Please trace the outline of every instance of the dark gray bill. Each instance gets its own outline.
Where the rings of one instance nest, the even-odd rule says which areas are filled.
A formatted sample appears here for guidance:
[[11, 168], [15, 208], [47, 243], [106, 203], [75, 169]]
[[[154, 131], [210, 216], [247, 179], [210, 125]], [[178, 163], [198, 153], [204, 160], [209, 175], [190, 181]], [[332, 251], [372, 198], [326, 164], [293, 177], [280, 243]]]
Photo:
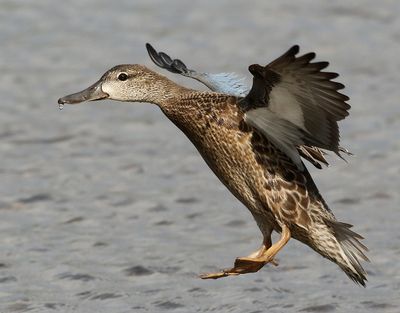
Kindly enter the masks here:
[[101, 81], [97, 82], [86, 89], [80, 92], [69, 95], [63, 97], [58, 100], [58, 104], [62, 105], [65, 104], [74, 104], [86, 101], [91, 101], [103, 99], [109, 97], [108, 93], [103, 92], [101, 86]]

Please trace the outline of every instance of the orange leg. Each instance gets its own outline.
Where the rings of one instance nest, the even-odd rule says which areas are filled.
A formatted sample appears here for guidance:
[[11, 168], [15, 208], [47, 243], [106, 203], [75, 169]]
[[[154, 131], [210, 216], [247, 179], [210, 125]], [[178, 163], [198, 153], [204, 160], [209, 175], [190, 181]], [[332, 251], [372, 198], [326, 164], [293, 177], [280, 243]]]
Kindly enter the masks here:
[[290, 230], [285, 224], [282, 228], [281, 238], [275, 244], [271, 245], [271, 239], [269, 238], [264, 240], [264, 242], [260, 249], [246, 257], [237, 258], [234, 263], [234, 267], [230, 269], [215, 273], [206, 274], [199, 276], [203, 279], [216, 279], [224, 277], [256, 272], [262, 268], [265, 264], [270, 263], [277, 265], [277, 264], [274, 260], [274, 258], [279, 251], [284, 247], [289, 240], [291, 236]]

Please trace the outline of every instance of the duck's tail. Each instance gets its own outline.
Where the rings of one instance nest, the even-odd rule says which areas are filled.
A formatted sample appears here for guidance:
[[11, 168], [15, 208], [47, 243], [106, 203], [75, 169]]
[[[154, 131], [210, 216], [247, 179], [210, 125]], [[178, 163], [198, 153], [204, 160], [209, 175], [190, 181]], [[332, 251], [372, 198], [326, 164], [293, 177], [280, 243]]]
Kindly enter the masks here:
[[360, 262], [363, 261], [369, 261], [364, 252], [369, 250], [360, 241], [363, 237], [351, 230], [352, 225], [334, 220], [330, 219], [325, 221], [325, 225], [328, 227], [324, 233], [325, 241], [324, 243], [320, 241], [323, 238], [319, 237], [320, 244], [316, 250], [325, 257], [333, 261], [345, 272], [348, 277], [356, 283], [366, 287], [366, 273]]
[[329, 220], [326, 223], [332, 230], [335, 237], [341, 248], [341, 258], [336, 262], [339, 266], [347, 275], [351, 279], [355, 282], [365, 287], [366, 277], [366, 273], [360, 262], [365, 261], [370, 262], [364, 252], [368, 251], [368, 248], [359, 241], [365, 238], [351, 230], [352, 224]]

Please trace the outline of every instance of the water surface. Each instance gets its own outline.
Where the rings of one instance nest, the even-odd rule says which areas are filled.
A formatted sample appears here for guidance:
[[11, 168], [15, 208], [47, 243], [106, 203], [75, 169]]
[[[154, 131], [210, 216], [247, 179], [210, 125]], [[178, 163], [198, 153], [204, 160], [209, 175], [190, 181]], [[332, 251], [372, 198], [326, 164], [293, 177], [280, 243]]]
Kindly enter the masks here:
[[[319, 3], [308, 1], [251, 2], [235, 1], [167, 1], [61, 1], [39, 0], [35, 1], [1, 1], [0, 6], [0, 156], [0, 248], [0, 312], [309, 312], [399, 312], [400, 298], [400, 195], [400, 111], [399, 107], [400, 31], [399, 1], [362, 1]], [[144, 46], [146, 42], [181, 58], [194, 68], [209, 71], [235, 71], [251, 79], [246, 67], [253, 63], [267, 63], [294, 44], [300, 44], [302, 52], [317, 51], [319, 60], [330, 60], [332, 70], [340, 73], [352, 106], [351, 115], [341, 124], [343, 145], [356, 154], [347, 163], [331, 158], [333, 166], [322, 171], [311, 169], [322, 193], [339, 219], [354, 224], [356, 231], [364, 235], [372, 263], [366, 266], [370, 281], [366, 289], [357, 287], [334, 265], [294, 240], [279, 254], [280, 267], [268, 266], [258, 273], [230, 279], [201, 281], [196, 274], [230, 266], [235, 257], [247, 254], [259, 245], [261, 236], [249, 213], [216, 179], [186, 138], [153, 105], [119, 103], [107, 101], [65, 107], [61, 112], [56, 102], [60, 96], [83, 89], [96, 81], [109, 67], [122, 63], [140, 63], [156, 69], [147, 56]], [[179, 82], [193, 87], [204, 88], [181, 78], [168, 75]]]

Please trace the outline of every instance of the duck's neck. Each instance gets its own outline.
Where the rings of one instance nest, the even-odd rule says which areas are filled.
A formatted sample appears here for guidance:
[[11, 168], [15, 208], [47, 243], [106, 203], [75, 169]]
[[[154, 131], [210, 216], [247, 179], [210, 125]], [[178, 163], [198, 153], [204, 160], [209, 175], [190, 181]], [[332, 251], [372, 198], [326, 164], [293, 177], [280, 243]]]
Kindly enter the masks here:
[[[152, 74], [152, 78], [147, 81], [145, 88], [145, 98], [139, 101], [152, 103], [158, 105], [165, 115], [178, 127], [186, 134], [188, 135], [188, 130], [194, 122], [195, 116], [198, 116], [200, 108], [199, 104], [196, 98], [203, 93], [192, 89], [189, 89], [179, 85], [165, 77], [157, 73], [153, 72]], [[193, 101], [188, 101], [189, 99]]]
[[175, 104], [177, 104], [177, 100], [186, 94], [193, 92], [193, 90], [183, 87], [168, 79], [168, 78], [157, 73], [154, 74], [158, 76], [151, 84], [148, 84], [147, 89], [146, 97], [143, 101], [155, 104], [159, 106], [163, 111], [168, 111], [169, 108]]

